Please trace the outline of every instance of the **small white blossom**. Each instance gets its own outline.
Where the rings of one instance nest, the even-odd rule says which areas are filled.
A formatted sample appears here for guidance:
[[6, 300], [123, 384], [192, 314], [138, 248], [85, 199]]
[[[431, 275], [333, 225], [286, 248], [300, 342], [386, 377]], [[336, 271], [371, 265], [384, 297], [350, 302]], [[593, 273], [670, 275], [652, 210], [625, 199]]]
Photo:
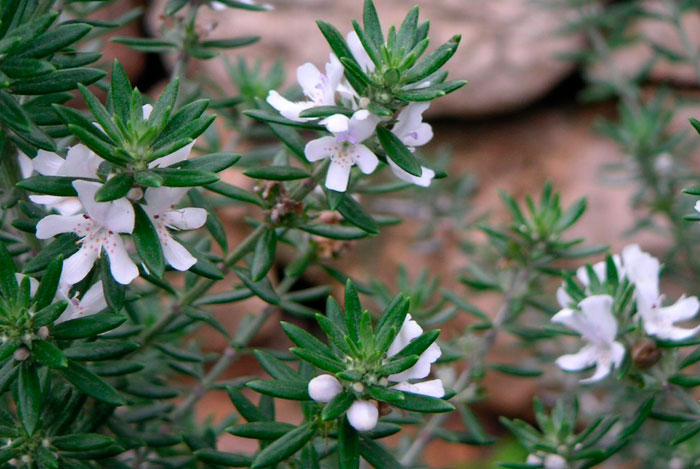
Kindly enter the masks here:
[[343, 388], [339, 381], [333, 376], [329, 374], [322, 374], [309, 381], [308, 386], [308, 391], [309, 395], [314, 401], [326, 403], [331, 401], [335, 397], [342, 392]]
[[188, 188], [176, 188], [163, 187], [159, 188], [150, 188], [145, 191], [144, 198], [146, 203], [143, 207], [151, 220], [157, 233], [163, 252], [164, 257], [167, 263], [177, 270], [186, 271], [196, 263], [196, 258], [169, 233], [169, 229], [187, 230], [200, 228], [206, 221], [207, 213], [205, 209], [192, 207], [180, 209], [173, 208], [186, 192]]
[[[563, 283], [556, 293], [557, 300], [562, 308], [567, 308], [575, 303], [566, 291], [565, 287], [566, 283]], [[585, 266], [581, 266], [576, 271], [576, 276], [584, 288], [585, 294], [590, 294], [590, 279], [588, 274], [588, 270]], [[606, 261], [600, 261], [591, 266], [598, 279], [601, 283], [606, 281], [607, 277], [607, 265]], [[618, 274], [618, 278], [621, 280], [625, 278], [625, 269], [623, 268], [621, 259], [619, 255], [612, 256]]]
[[533, 465], [540, 464], [546, 469], [568, 469], [569, 467], [567, 460], [561, 456], [557, 454], [547, 454], [546, 456], [542, 457], [535, 454], [530, 454], [527, 459], [525, 463]]
[[635, 295], [637, 310], [642, 320], [643, 326], [647, 334], [662, 339], [676, 341], [688, 339], [700, 332], [700, 326], [691, 329], [674, 326], [676, 322], [686, 321], [695, 317], [700, 307], [700, 303], [696, 297], [688, 297], [682, 296], [671, 306], [662, 306], [664, 296], [660, 292], [659, 282], [660, 266], [659, 260], [641, 250], [638, 245], [631, 245], [624, 248], [622, 254], [623, 260], [628, 277], [635, 286]]
[[[97, 171], [100, 165], [104, 160], [81, 143], [68, 149], [65, 159], [55, 153], [40, 150], [32, 161], [33, 169], [38, 173], [45, 176], [60, 176], [93, 179], [97, 179]], [[56, 210], [62, 215], [74, 215], [82, 211], [83, 207], [78, 198], [47, 195], [30, 195], [29, 197], [32, 202], [43, 205]]]
[[[427, 102], [415, 102], [402, 109], [397, 118], [397, 123], [393, 126], [392, 131], [407, 147], [413, 151], [415, 147], [424, 145], [432, 139], [433, 135], [432, 127], [428, 124], [422, 121], [422, 115], [428, 108], [430, 104]], [[424, 187], [428, 187], [435, 176], [435, 172], [431, 169], [421, 165], [421, 176], [415, 176], [407, 172], [398, 166], [391, 158], [387, 157], [388, 162], [394, 174], [399, 178], [407, 182]]]
[[96, 202], [93, 197], [100, 187], [99, 183], [77, 180], [72, 183], [87, 213], [82, 215], [65, 216], [61, 215], [49, 215], [40, 220], [37, 226], [36, 236], [40, 239], [47, 239], [61, 233], [74, 233], [82, 238], [80, 250], [64, 261], [63, 267], [62, 280], [69, 284], [74, 284], [85, 278], [104, 249], [109, 257], [112, 276], [119, 283], [128, 284], [138, 276], [138, 269], [129, 256], [119, 233], [132, 233], [134, 226], [134, 211], [130, 202], [124, 198], [108, 202]]
[[325, 67], [326, 71], [325, 75], [319, 71], [317, 67], [310, 63], [302, 64], [297, 70], [297, 79], [307, 100], [296, 102], [291, 102], [274, 90], [269, 92], [267, 102], [278, 111], [285, 118], [296, 121], [306, 121], [311, 119], [298, 116], [303, 111], [314, 107], [336, 105], [335, 95], [344, 73], [343, 66], [334, 54], [330, 54], [330, 58]]
[[99, 312], [106, 308], [107, 304], [104, 296], [102, 280], [92, 284], [80, 299], [77, 295], [69, 296], [70, 285], [65, 283], [59, 286], [57, 293], [58, 299], [65, 300], [68, 304], [66, 309], [55, 323], [63, 322], [68, 320], [75, 319], [94, 314]]
[[376, 155], [366, 146], [361, 143], [373, 135], [379, 118], [365, 110], [360, 110], [355, 112], [351, 118], [340, 114], [331, 116], [320, 122], [334, 135], [319, 138], [308, 142], [305, 148], [305, 154], [308, 160], [313, 162], [330, 156], [331, 161], [326, 178], [325, 186], [329, 189], [341, 192], [346, 191], [352, 166], [357, 165], [363, 173], [370, 174], [376, 169], [378, 162]]
[[[438, 398], [443, 397], [445, 393], [442, 381], [438, 379], [416, 383], [410, 383], [409, 380], [413, 380], [426, 378], [430, 374], [431, 366], [442, 354], [440, 348], [435, 341], [421, 354], [416, 364], [410, 368], [399, 373], [393, 374], [388, 377], [389, 381], [398, 382], [393, 388], [398, 390], [420, 394]], [[391, 357], [397, 354], [413, 340], [423, 334], [423, 330], [419, 324], [408, 314], [405, 319], [403, 325], [387, 351], [387, 357]]]
[[347, 417], [350, 424], [358, 431], [370, 431], [376, 427], [378, 419], [378, 410], [376, 405], [369, 401], [363, 400], [355, 400], [347, 412]]
[[608, 295], [595, 295], [584, 299], [579, 304], [580, 310], [565, 308], [552, 317], [552, 322], [562, 324], [580, 333], [584, 339], [588, 342], [578, 353], [561, 356], [556, 361], [557, 365], [565, 371], [581, 371], [593, 365], [596, 367], [595, 372], [591, 377], [581, 380], [582, 384], [598, 381], [608, 376], [613, 367], [619, 367], [624, 359], [625, 349], [621, 343], [615, 341], [617, 333], [617, 322], [612, 312], [613, 299]]

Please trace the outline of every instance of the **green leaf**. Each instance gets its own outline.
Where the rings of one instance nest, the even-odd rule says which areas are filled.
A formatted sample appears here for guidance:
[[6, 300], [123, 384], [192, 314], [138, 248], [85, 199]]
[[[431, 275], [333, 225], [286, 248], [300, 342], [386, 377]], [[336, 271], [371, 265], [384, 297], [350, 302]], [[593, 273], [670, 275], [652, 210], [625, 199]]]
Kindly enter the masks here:
[[132, 236], [137, 252], [149, 271], [158, 278], [162, 278], [165, 268], [165, 261], [160, 241], [155, 228], [150, 218], [140, 204], [134, 204], [135, 214], [135, 227]]
[[277, 242], [277, 236], [274, 228], [269, 228], [258, 238], [253, 255], [253, 258], [251, 268], [251, 278], [253, 282], [258, 282], [265, 278], [268, 272], [273, 265], [275, 260], [275, 254]]
[[77, 196], [77, 192], [71, 183], [77, 178], [61, 176], [34, 176], [22, 180], [17, 183], [17, 186], [25, 190], [41, 194], [60, 196], [73, 197]]
[[155, 53], [172, 52], [178, 48], [178, 44], [174, 42], [170, 41], [151, 38], [135, 37], [113, 37], [110, 41], [123, 44], [137, 51], [144, 52]]
[[227, 152], [221, 152], [204, 155], [184, 161], [174, 166], [184, 169], [189, 169], [217, 173], [232, 166], [240, 160], [241, 155]]
[[294, 425], [282, 422], [252, 422], [248, 423], [235, 425], [226, 430], [233, 435], [241, 437], [262, 440], [274, 440], [279, 438], [290, 431], [296, 428]]
[[300, 113], [298, 117], [307, 118], [323, 118], [328, 117], [332, 115], [341, 114], [351, 118], [354, 110], [343, 107], [337, 106], [317, 106], [305, 110]]
[[414, 176], [420, 176], [422, 172], [420, 165], [411, 151], [403, 144], [399, 138], [390, 131], [380, 126], [376, 128], [377, 136], [382, 147], [386, 152], [388, 157], [402, 169]]
[[302, 379], [299, 374], [270, 353], [260, 350], [255, 350], [254, 353], [259, 362], [268, 374], [276, 379], [284, 381], [294, 381]]
[[358, 469], [360, 462], [360, 444], [358, 432], [350, 425], [345, 415], [339, 423], [338, 434], [338, 465], [339, 469]]
[[73, 434], [51, 437], [51, 445], [61, 451], [88, 451], [103, 448], [111, 445], [115, 443], [115, 440], [107, 436], [93, 433], [84, 433], [80, 434]]
[[221, 181], [204, 186], [205, 188], [231, 199], [247, 203], [251, 203], [260, 206], [264, 205], [259, 197], [255, 194]]
[[365, 211], [361, 204], [352, 197], [343, 197], [342, 202], [338, 205], [337, 209], [346, 221], [354, 225], [371, 234], [379, 234], [379, 226], [372, 216]]
[[395, 93], [396, 97], [403, 100], [414, 102], [431, 101], [453, 92], [467, 84], [467, 82], [463, 80], [453, 81], [436, 84], [428, 87], [404, 90]]
[[2, 241], [0, 241], [0, 292], [5, 299], [15, 298], [17, 295], [19, 290], [15, 274], [16, 270], [14, 262], [11, 255]]
[[94, 200], [97, 202], [106, 202], [119, 199], [125, 196], [132, 187], [133, 181], [133, 175], [129, 173], [124, 172], [115, 175], [106, 181], [98, 190], [95, 194]]
[[542, 370], [536, 369], [532, 369], [519, 367], [508, 364], [489, 364], [490, 368], [501, 373], [517, 377], [523, 377], [528, 378], [541, 376], [543, 374]]
[[59, 348], [44, 340], [36, 340], [32, 342], [32, 354], [43, 364], [51, 368], [65, 368], [68, 363], [66, 358]]
[[302, 448], [306, 443], [312, 439], [316, 432], [315, 426], [311, 423], [307, 423], [296, 428], [275, 441], [258, 453], [253, 462], [251, 468], [262, 468], [273, 465], [288, 458]]
[[404, 400], [400, 401], [392, 401], [392, 405], [405, 410], [426, 413], [433, 413], [450, 412], [456, 409], [454, 406], [445, 400], [424, 395], [407, 392], [403, 392], [404, 396]]
[[106, 403], [117, 406], [125, 404], [123, 399], [116, 390], [96, 375], [78, 363], [73, 361], [69, 361], [67, 369], [60, 370], [61, 374], [80, 391]]
[[372, 0], [365, 0], [363, 10], [363, 22], [364, 30], [368, 37], [376, 48], [378, 48], [384, 44], [384, 39], [379, 19], [374, 4]]
[[327, 421], [334, 420], [347, 411], [355, 400], [355, 396], [352, 393], [344, 391], [337, 395], [329, 402], [324, 406], [321, 416], [322, 420]]
[[303, 381], [292, 380], [286, 381], [279, 380], [275, 381], [254, 380], [246, 384], [246, 386], [260, 393], [276, 397], [293, 400], [310, 400], [307, 390], [307, 383]]
[[307, 232], [331, 239], [348, 240], [362, 239], [370, 235], [367, 231], [354, 227], [350, 226], [313, 223], [314, 224], [309, 224], [298, 227], [300, 229]]
[[671, 446], [675, 446], [684, 442], [691, 438], [700, 432], [700, 420], [692, 423], [682, 426], [680, 430], [673, 439], [670, 443]]
[[328, 355], [315, 352], [305, 348], [293, 348], [289, 350], [300, 358], [323, 370], [332, 372], [333, 373], [337, 373], [346, 369], [346, 365], [334, 357]]
[[361, 456], [373, 467], [385, 469], [403, 469], [404, 466], [399, 463], [394, 457], [394, 456], [378, 443], [370, 439], [361, 437], [359, 447]]
[[246, 46], [254, 43], [260, 41], [260, 36], [242, 36], [240, 37], [230, 38], [224, 39], [210, 40], [202, 42], [201, 46], [205, 48], [228, 49], [236, 48]]
[[158, 168], [152, 171], [162, 178], [162, 185], [170, 187], [186, 187], [207, 185], [219, 181], [219, 177], [214, 173], [207, 171], [194, 170], [174, 168]]
[[252, 462], [252, 457], [244, 454], [219, 451], [212, 449], [204, 448], [206, 449], [200, 449], [194, 452], [194, 454], [198, 460], [207, 464], [211, 464], [230, 467], [249, 467]]
[[275, 112], [264, 110], [258, 110], [254, 109], [244, 111], [243, 114], [251, 118], [259, 121], [277, 124], [311, 130], [325, 130], [325, 127], [313, 123], [293, 121], [285, 118]]
[[403, 80], [407, 84], [415, 83], [427, 77], [442, 67], [455, 53], [461, 39], [461, 35], [455, 35], [414, 66], [404, 75]]
[[24, 363], [20, 366], [19, 381], [17, 392], [19, 398], [16, 402], [18, 415], [26, 432], [31, 436], [37, 428], [41, 414], [42, 400], [41, 388], [36, 368], [32, 365], [28, 363]]
[[90, 337], [114, 329], [123, 323], [126, 319], [124, 316], [111, 313], [98, 313], [95, 314], [62, 322], [54, 326], [51, 332], [52, 337], [61, 340], [72, 340]]
[[324, 355], [328, 357], [333, 357], [333, 356], [328, 347], [307, 331], [293, 324], [287, 322], [281, 321], [280, 324], [284, 332], [295, 345], [321, 355]]
[[79, 83], [86, 85], [92, 84], [107, 75], [104, 71], [92, 68], [78, 68], [74, 69], [58, 70], [38, 77], [14, 82], [9, 88], [12, 93], [20, 95], [42, 95], [75, 89]]
[[108, 305], [113, 312], [118, 312], [122, 309], [125, 299], [126, 286], [119, 283], [112, 277], [109, 256], [104, 253], [104, 250], [99, 262], [100, 274], [102, 284], [103, 294]]
[[78, 361], [97, 361], [120, 358], [133, 352], [139, 348], [138, 343], [117, 341], [110, 340], [108, 341], [101, 341], [74, 343], [68, 348], [63, 350], [63, 353], [67, 358]]
[[226, 388], [230, 399], [239, 414], [249, 422], [259, 422], [268, 420], [252, 402], [247, 398], [237, 389], [230, 387]]
[[11, 95], [4, 91], [0, 90], [0, 105], [3, 109], [3, 111], [0, 115], [0, 122], [8, 126], [14, 130], [25, 131], [25, 132], [29, 131], [32, 125], [26, 113], [15, 99]]
[[290, 166], [265, 166], [263, 167], [251, 168], [244, 171], [244, 174], [249, 177], [257, 179], [273, 180], [278, 181], [285, 181], [302, 179], [310, 177], [310, 174], [306, 171], [302, 169]]
[[[50, 305], [55, 297], [61, 277], [63, 261], [63, 256], [59, 255], [49, 263], [33, 298], [34, 306], [36, 310], [40, 310]], [[35, 325], [37, 320], [35, 315]]]

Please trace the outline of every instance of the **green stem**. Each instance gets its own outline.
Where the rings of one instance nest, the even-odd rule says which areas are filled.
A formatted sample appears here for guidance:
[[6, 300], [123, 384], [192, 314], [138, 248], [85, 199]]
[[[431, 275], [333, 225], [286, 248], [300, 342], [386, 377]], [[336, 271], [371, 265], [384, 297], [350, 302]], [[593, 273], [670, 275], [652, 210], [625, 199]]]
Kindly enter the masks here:
[[[267, 321], [277, 310], [277, 306], [273, 305], [268, 305], [256, 318], [244, 336], [238, 339], [235, 344], [231, 344], [224, 352], [203, 379], [201, 383], [194, 388], [186, 397], [182, 403], [175, 411], [172, 417], [173, 422], [178, 422], [187, 416], [192, 410], [194, 406], [213, 386], [218, 378], [225, 372], [228, 367], [240, 357], [240, 349], [245, 348], [255, 337], [259, 331]], [[277, 294], [284, 294], [290, 289], [296, 280], [296, 277], [285, 277], [279, 285], [277, 289]]]
[[[528, 267], [520, 270], [514, 275], [508, 288], [504, 293], [503, 301], [490, 329], [484, 333], [479, 346], [470, 359], [468, 365], [461, 373], [452, 387], [456, 392], [453, 400], [458, 400], [461, 392], [465, 390], [470, 383], [471, 371], [481, 366], [492, 348], [504, 324], [510, 321], [512, 316], [510, 305], [513, 296], [525, 288], [530, 280], [532, 269]], [[410, 447], [404, 453], [400, 461], [403, 466], [412, 466], [420, 456], [427, 445], [433, 438], [435, 433], [446, 421], [450, 413], [434, 414], [419, 432]]]

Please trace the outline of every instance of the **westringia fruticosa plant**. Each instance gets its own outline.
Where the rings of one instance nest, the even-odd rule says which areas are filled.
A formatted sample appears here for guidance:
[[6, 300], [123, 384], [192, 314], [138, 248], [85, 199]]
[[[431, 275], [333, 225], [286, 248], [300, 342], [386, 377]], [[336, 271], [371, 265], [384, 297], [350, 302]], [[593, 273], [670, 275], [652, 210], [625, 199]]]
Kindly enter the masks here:
[[[457, 276], [472, 292], [487, 291], [501, 299], [497, 310], [485, 311], [426, 272], [413, 282], [402, 269], [397, 282], [355, 269], [352, 277], [342, 269], [355, 245], [401, 219], [375, 210], [380, 199], [403, 190], [403, 200], [417, 203], [457, 195], [435, 180], [448, 175], [420, 149], [433, 138], [433, 129], [422, 117], [432, 101], [460, 89], [465, 81], [449, 81], [444, 66], [456, 51], [460, 36], [430, 48], [429, 25], [413, 7], [399, 27], [382, 28], [372, 0], [365, 0], [361, 22], [347, 23], [345, 34], [326, 22], [317, 24], [330, 49], [324, 70], [308, 62], [296, 69], [300, 88], [279, 92], [284, 76], [280, 62], [267, 70], [245, 58], [223, 61], [237, 95], [232, 96], [188, 67], [192, 60], [221, 60], [220, 52], [264, 40], [265, 35], [210, 39], [211, 23], [203, 28], [197, 14], [204, 9], [239, 15], [261, 14], [272, 7], [249, 0], [168, 0], [162, 9], [163, 26], [151, 38], [111, 37], [135, 50], [172, 56], [172, 76], [158, 97], [140, 93], [118, 60], [108, 63], [99, 52], [105, 34], [141, 16], [138, 8], [109, 21], [93, 19], [107, 1], [0, 0], [0, 394], [0, 466], [56, 469], [194, 467], [386, 468], [418, 466], [426, 446], [435, 440], [461, 445], [497, 445], [496, 425], [482, 425], [471, 407], [489, 396], [484, 379], [492, 371], [526, 379], [547, 374], [547, 391], [535, 405], [535, 423], [504, 417], [500, 421], [525, 450], [519, 462], [502, 462], [502, 466], [556, 469], [645, 461], [652, 467], [692, 468], [699, 456], [700, 408], [691, 391], [700, 381], [691, 369], [699, 360], [697, 329], [682, 323], [693, 318], [700, 306], [696, 297], [665, 298], [659, 283], [664, 264], [635, 245], [571, 272], [566, 260], [598, 255], [608, 250], [568, 234], [587, 208], [584, 198], [565, 208], [549, 183], [538, 201], [501, 194], [509, 218], [500, 226], [481, 221], [463, 235], [472, 261]], [[229, 206], [245, 207], [248, 217], [234, 220], [248, 235], [233, 243], [214, 209]], [[291, 349], [252, 350], [250, 346], [265, 324], [288, 337]], [[197, 405], [211, 390], [229, 398], [232, 412], [208, 421]], [[231, 364], [252, 353], [269, 377], [231, 375]], [[489, 351], [502, 334], [518, 349], [507, 364], [493, 361]], [[457, 201], [437, 215], [463, 227], [470, 200]], [[222, 181], [221, 173], [235, 165], [254, 183], [243, 187]], [[221, 354], [202, 350], [201, 336], [219, 335], [227, 344]], [[294, 425], [278, 414], [280, 400], [297, 401]], [[443, 335], [435, 328], [460, 315], [475, 318]], [[238, 317], [235, 329], [212, 314], [217, 304]], [[235, 304], [253, 296], [265, 305], [260, 311], [245, 311], [254, 302]], [[329, 295], [345, 291], [342, 303]], [[560, 370], [585, 376], [580, 382]], [[233, 140], [221, 130], [235, 129]]]

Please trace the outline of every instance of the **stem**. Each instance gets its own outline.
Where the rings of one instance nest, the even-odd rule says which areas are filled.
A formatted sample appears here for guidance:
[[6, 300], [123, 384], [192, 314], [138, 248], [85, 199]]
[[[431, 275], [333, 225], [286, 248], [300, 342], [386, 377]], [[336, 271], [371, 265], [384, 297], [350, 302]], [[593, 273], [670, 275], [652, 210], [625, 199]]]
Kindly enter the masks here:
[[191, 36], [196, 34], [195, 27], [197, 11], [199, 7], [199, 2], [191, 2], [188, 7], [185, 23], [185, 35], [182, 46], [183, 48], [179, 53], [171, 74], [171, 80], [179, 77], [184, 79], [186, 74], [186, 69], [190, 56], [186, 49]]
[[[517, 272], [514, 276], [509, 287], [504, 293], [503, 301], [490, 329], [484, 333], [480, 345], [471, 358], [467, 366], [458, 377], [453, 386], [456, 393], [452, 400], [457, 400], [461, 392], [465, 390], [470, 383], [471, 371], [474, 367], [482, 363], [495, 343], [503, 325], [511, 319], [510, 300], [530, 281], [531, 268], [527, 267]], [[434, 434], [446, 421], [450, 413], [434, 414], [419, 432], [412, 444], [404, 454], [400, 461], [403, 466], [412, 466], [420, 456], [427, 445], [433, 438]]]
[[[228, 347], [203, 379], [201, 383], [193, 389], [174, 413], [172, 417], [173, 422], [177, 422], [188, 415], [192, 410], [194, 406], [211, 388], [228, 367], [240, 357], [240, 349], [246, 347], [277, 309], [276, 305], [268, 305], [255, 319], [255, 321], [244, 336], [239, 339], [236, 344], [232, 344]], [[282, 294], [287, 292], [291, 288], [297, 277], [285, 277], [277, 289], [277, 293]]]
[[689, 37], [686, 29], [682, 22], [681, 12], [679, 6], [675, 0], [666, 0], [665, 2], [671, 13], [671, 20], [677, 31], [686, 55], [686, 58], [695, 71], [696, 77], [700, 85], [700, 56], [696, 47]]

